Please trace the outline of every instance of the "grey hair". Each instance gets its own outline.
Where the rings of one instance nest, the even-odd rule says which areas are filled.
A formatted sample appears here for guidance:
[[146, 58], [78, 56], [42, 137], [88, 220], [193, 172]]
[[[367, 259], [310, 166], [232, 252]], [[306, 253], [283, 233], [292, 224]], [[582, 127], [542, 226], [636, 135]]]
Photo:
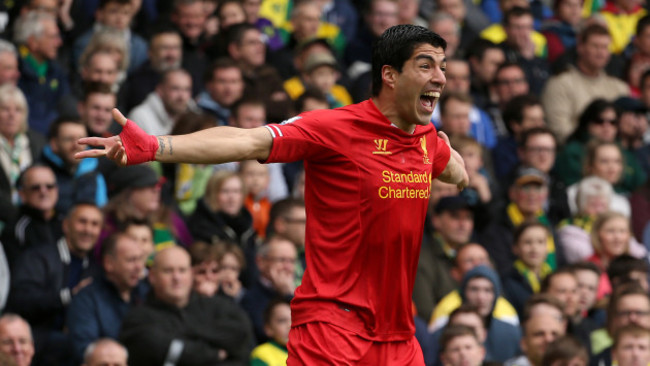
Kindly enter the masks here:
[[28, 118], [29, 110], [27, 101], [25, 96], [21, 89], [16, 86], [8, 83], [0, 86], [0, 106], [13, 102], [22, 110], [23, 114], [20, 128], [18, 132], [26, 132], [28, 129]]
[[125, 353], [128, 361], [128, 350], [121, 344], [113, 339], [109, 338], [101, 338], [89, 344], [85, 349], [83, 358], [85, 364], [89, 364], [89, 363], [94, 352], [97, 347], [103, 345], [114, 344], [120, 347]]
[[55, 17], [47, 13], [36, 11], [30, 11], [17, 19], [14, 25], [14, 42], [18, 44], [25, 44], [29, 38], [34, 36], [37, 37], [43, 33], [44, 29], [44, 23], [47, 21], [52, 21], [56, 23]]
[[18, 55], [16, 47], [10, 42], [6, 40], [2, 39], [0, 39], [0, 54], [5, 53], [10, 53], [14, 55], [14, 57], [18, 57]]
[[604, 179], [596, 176], [590, 176], [582, 179], [578, 184], [576, 198], [577, 207], [579, 212], [583, 211], [587, 204], [589, 197], [598, 195], [606, 198], [608, 203], [611, 202], [611, 199], [614, 192], [612, 185]]
[[453, 16], [446, 12], [438, 11], [433, 14], [429, 19], [428, 24], [429, 25], [429, 29], [431, 29], [433, 24], [436, 24], [445, 20], [451, 20], [454, 24], [455, 32], [460, 35], [461, 30], [460, 26], [456, 20]]

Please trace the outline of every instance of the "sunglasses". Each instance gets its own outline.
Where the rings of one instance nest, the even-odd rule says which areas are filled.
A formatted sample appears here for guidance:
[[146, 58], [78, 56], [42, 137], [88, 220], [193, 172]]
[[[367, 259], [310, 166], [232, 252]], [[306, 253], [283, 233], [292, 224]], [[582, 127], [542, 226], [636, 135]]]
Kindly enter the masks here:
[[617, 125], [617, 120], [615, 119], [609, 119], [600, 118], [593, 120], [594, 125], [595, 124], [602, 125], [606, 123], [615, 126]]
[[56, 188], [57, 188], [57, 184], [53, 183], [49, 183], [45, 184], [36, 184], [25, 187], [27, 188], [25, 189], [31, 192], [39, 192], [44, 189], [48, 191], [50, 191]]

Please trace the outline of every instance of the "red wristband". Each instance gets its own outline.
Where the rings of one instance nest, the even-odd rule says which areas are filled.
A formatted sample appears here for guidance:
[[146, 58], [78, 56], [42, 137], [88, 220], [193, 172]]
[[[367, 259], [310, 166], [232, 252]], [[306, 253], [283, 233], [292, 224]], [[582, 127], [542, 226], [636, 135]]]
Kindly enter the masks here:
[[137, 124], [128, 119], [119, 136], [125, 149], [127, 157], [127, 165], [134, 165], [155, 160], [155, 155], [159, 147], [157, 136], [150, 135], [143, 131]]

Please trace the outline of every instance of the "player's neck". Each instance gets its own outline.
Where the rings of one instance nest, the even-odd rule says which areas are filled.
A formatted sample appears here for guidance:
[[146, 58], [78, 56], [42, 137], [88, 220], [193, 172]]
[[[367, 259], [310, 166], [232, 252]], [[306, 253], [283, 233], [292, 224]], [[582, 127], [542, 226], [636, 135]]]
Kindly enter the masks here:
[[377, 108], [393, 125], [407, 133], [412, 134], [415, 129], [415, 124], [409, 123], [404, 120], [400, 117], [396, 107], [396, 105], [392, 96], [387, 96], [381, 92], [380, 95], [372, 98], [373, 102]]

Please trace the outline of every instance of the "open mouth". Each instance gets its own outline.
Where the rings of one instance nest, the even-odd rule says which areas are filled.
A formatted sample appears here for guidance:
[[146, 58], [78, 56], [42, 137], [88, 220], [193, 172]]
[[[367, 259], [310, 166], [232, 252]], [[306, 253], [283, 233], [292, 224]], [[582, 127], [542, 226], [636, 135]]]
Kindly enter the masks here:
[[432, 92], [427, 92], [422, 94], [420, 97], [420, 102], [423, 107], [432, 114], [435, 103], [440, 96], [440, 93], [431, 91]]

